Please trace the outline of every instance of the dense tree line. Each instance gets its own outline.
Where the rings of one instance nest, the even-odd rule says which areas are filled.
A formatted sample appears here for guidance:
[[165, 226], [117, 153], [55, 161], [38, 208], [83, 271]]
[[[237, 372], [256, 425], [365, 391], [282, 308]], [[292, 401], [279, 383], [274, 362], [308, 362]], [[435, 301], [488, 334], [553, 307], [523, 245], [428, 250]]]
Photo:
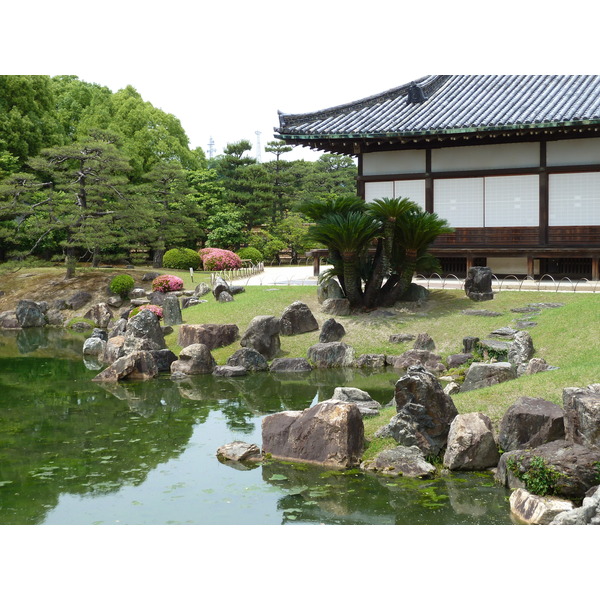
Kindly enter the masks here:
[[356, 193], [356, 167], [350, 158], [323, 154], [317, 161], [284, 160], [291, 148], [282, 142], [270, 142], [265, 149], [271, 160], [259, 164], [251, 155], [252, 145], [245, 139], [228, 144], [223, 154], [208, 161], [201, 148], [191, 149], [186, 133], [177, 117], [157, 109], [130, 86], [115, 93], [101, 85], [84, 82], [73, 76], [0, 76], [0, 260], [29, 256], [65, 262], [70, 277], [79, 261], [98, 263], [138, 255], [152, 260], [155, 267], [160, 267], [165, 250], [175, 247], [219, 247], [235, 250], [251, 242], [269, 258], [288, 248], [295, 257], [306, 248], [306, 219], [298, 210], [303, 203]]

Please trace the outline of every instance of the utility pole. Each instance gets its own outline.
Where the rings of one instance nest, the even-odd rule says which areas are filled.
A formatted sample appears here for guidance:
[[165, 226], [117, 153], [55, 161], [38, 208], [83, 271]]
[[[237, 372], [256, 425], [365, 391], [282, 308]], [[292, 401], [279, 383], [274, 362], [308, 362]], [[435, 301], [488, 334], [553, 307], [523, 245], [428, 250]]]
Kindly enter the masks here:
[[209, 138], [208, 151], [209, 159], [212, 159], [214, 155], [215, 151], [215, 144], [213, 139], [211, 135], [210, 140]]

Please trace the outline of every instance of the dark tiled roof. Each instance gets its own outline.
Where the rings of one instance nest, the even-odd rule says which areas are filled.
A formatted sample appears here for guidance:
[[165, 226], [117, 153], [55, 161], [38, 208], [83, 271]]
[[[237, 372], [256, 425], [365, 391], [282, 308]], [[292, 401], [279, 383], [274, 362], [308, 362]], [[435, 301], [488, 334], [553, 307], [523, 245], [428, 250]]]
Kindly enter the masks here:
[[279, 114], [280, 127], [275, 129], [279, 138], [290, 140], [390, 136], [411, 136], [434, 133], [447, 133], [480, 130], [533, 129], [538, 127], [559, 126], [600, 122], [600, 76], [565, 75], [452, 75], [448, 76], [429, 76], [371, 97], [316, 112], [303, 114]]

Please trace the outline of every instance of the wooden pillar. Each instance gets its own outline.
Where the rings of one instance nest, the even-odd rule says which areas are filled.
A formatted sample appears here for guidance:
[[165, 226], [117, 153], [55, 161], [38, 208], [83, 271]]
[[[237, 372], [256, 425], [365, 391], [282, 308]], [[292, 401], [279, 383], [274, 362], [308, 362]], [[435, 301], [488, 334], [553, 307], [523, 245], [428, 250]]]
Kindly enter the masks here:
[[431, 172], [432, 170], [432, 158], [431, 149], [427, 148], [426, 151], [425, 195], [425, 210], [430, 213], [434, 213], [434, 199], [433, 180]]
[[527, 255], [527, 275], [533, 278], [534, 278], [535, 273], [534, 272], [534, 257], [531, 255]]
[[468, 276], [469, 269], [473, 267], [474, 265], [474, 256], [470, 255], [467, 255], [466, 260], [466, 272]]
[[313, 275], [318, 277], [320, 273], [320, 257], [318, 253], [314, 253], [316, 254], [313, 254]]
[[600, 255], [596, 255], [592, 256], [592, 278], [595, 282], [596, 281], [600, 280]]

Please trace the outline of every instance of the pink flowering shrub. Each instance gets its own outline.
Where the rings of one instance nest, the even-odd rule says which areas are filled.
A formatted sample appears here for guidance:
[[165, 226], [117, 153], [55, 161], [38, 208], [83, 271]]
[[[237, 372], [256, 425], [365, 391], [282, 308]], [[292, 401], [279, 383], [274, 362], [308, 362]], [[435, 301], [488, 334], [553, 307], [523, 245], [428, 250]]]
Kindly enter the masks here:
[[170, 275], [162, 275], [152, 280], [152, 291], [159, 291], [165, 293], [173, 291], [177, 291], [183, 289], [184, 283], [182, 279], [178, 277]]
[[240, 257], [234, 252], [227, 250], [215, 248], [205, 248], [199, 251], [200, 256], [203, 262], [203, 269], [206, 271], [213, 271], [237, 269], [241, 268], [242, 264]]
[[148, 310], [154, 313], [158, 318], [158, 319], [162, 319], [163, 315], [163, 311], [160, 306], [148, 304], [149, 305], [143, 305], [132, 309], [129, 315], [129, 319], [133, 317], [143, 310]]

